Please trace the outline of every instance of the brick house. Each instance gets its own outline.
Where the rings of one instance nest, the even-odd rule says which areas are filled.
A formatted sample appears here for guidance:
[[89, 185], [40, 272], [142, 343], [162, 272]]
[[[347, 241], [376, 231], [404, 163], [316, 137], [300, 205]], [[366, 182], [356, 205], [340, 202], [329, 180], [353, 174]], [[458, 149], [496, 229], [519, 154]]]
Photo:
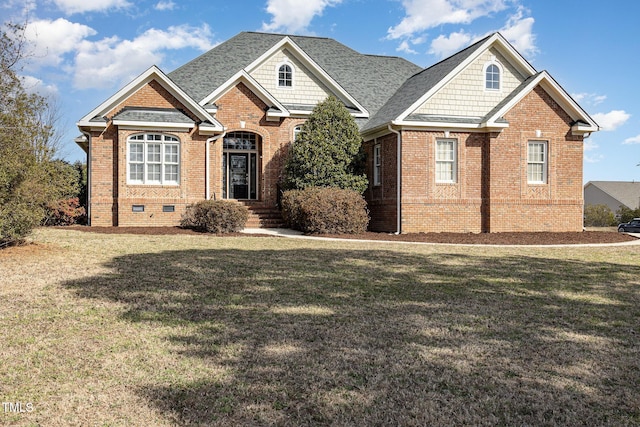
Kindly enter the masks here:
[[583, 139], [599, 127], [546, 71], [538, 72], [497, 32], [425, 70], [401, 58], [360, 54], [332, 39], [243, 32], [167, 75], [154, 65], [77, 122], [83, 136], [76, 140], [88, 154], [89, 182], [89, 214], [91, 226], [176, 226], [187, 205], [203, 199], [232, 199], [247, 204], [266, 225], [277, 204], [279, 180], [287, 148], [315, 105], [330, 94], [341, 100], [360, 126], [366, 152], [370, 185], [365, 194], [371, 214], [371, 230], [395, 232], [446, 231], [475, 232], [534, 231], [577, 231], [582, 229], [582, 175]]

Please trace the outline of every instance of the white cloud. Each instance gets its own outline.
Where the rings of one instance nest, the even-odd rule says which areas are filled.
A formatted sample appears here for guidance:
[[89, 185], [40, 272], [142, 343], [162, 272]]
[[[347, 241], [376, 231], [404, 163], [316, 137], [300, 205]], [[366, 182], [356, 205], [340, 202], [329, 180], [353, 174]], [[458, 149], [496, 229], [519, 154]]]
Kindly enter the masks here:
[[533, 17], [529, 17], [525, 16], [525, 8], [519, 7], [517, 13], [510, 16], [505, 26], [498, 31], [524, 56], [533, 56], [537, 51], [535, 44], [535, 37], [533, 33], [533, 25], [535, 21]]
[[173, 1], [169, 0], [161, 0], [153, 7], [157, 10], [162, 11], [170, 11], [175, 9], [176, 5]]
[[584, 161], [587, 163], [597, 163], [605, 158], [602, 154], [592, 153], [599, 148], [599, 145], [590, 139], [586, 139], [583, 144], [584, 156]]
[[515, 12], [509, 15], [507, 21], [503, 27], [484, 34], [470, 34], [463, 29], [447, 34], [442, 34], [432, 40], [428, 53], [443, 58], [479, 40], [496, 31], [500, 32], [521, 53], [526, 56], [531, 56], [537, 52], [533, 30], [534, 19], [524, 7], [517, 5], [517, 0], [402, 0], [406, 15], [397, 26], [389, 28], [387, 35], [387, 39], [402, 39], [401, 45], [398, 50], [409, 52], [413, 51], [412, 45], [424, 40], [424, 32], [430, 29], [448, 24], [454, 24], [467, 25], [479, 18], [486, 17], [515, 8]]
[[571, 94], [571, 97], [577, 102], [592, 106], [597, 106], [603, 102], [607, 99], [607, 95], [599, 95], [595, 93], [589, 93], [584, 92], [580, 93]]
[[132, 5], [126, 0], [52, 0], [58, 8], [68, 15], [76, 13], [95, 12], [107, 11], [111, 9], [120, 9], [129, 7]]
[[96, 42], [84, 40], [79, 46], [75, 66], [74, 84], [76, 88], [82, 89], [93, 88], [105, 88], [133, 78], [152, 65], [159, 65], [164, 57], [164, 51], [186, 48], [194, 48], [205, 51], [213, 47], [210, 28], [206, 24], [198, 28], [186, 25], [169, 27], [166, 31], [155, 29], [148, 30], [138, 37], [132, 40], [121, 40], [117, 37], [106, 38]]
[[595, 121], [599, 124], [601, 130], [606, 131], [612, 131], [623, 125], [631, 116], [623, 110], [613, 110], [607, 113], [597, 113], [592, 116]]
[[41, 79], [31, 76], [21, 76], [22, 85], [25, 90], [29, 93], [34, 93], [46, 97], [54, 96], [58, 94], [58, 89], [56, 85], [50, 84], [45, 84]]
[[266, 11], [273, 16], [270, 23], [263, 23], [262, 29], [265, 31], [284, 31], [288, 33], [302, 33], [307, 32], [308, 27], [315, 16], [320, 16], [327, 7], [332, 7], [340, 4], [343, 0], [307, 0], [303, 1], [297, 0], [268, 0]]
[[400, 44], [396, 49], [396, 51], [404, 52], [406, 53], [413, 54], [417, 54], [418, 52], [411, 48], [409, 43], [406, 39], [400, 43]]
[[504, 10], [508, 7], [506, 0], [402, 0], [406, 15], [398, 25], [388, 29], [388, 39], [394, 39], [410, 37], [417, 33], [445, 24], [468, 24], [480, 17]]
[[637, 135], [637, 136], [625, 139], [623, 142], [623, 144], [640, 144], [640, 135]]
[[54, 21], [48, 20], [35, 20], [28, 23], [25, 29], [25, 36], [30, 45], [29, 58], [30, 63], [36, 67], [50, 65], [56, 66], [63, 62], [65, 54], [75, 51], [79, 43], [88, 36], [96, 35], [96, 31], [90, 27], [77, 23], [73, 23], [62, 18], [59, 18]]
[[433, 54], [441, 58], [446, 57], [467, 46], [473, 37], [463, 31], [451, 33], [449, 36], [440, 35], [431, 42], [431, 47], [428, 53]]
[[[36, 0], [4, 0], [0, 5], [0, 9], [12, 11], [18, 11], [17, 15], [21, 16], [20, 21], [25, 20], [31, 13], [37, 9], [37, 4]], [[5, 21], [12, 21], [14, 19], [9, 19]]]

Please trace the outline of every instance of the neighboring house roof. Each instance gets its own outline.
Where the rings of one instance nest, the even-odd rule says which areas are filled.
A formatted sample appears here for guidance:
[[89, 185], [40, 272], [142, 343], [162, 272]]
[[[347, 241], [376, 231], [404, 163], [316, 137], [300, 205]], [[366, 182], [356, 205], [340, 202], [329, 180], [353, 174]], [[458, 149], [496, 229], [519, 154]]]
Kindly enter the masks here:
[[585, 204], [599, 204], [599, 200], [596, 196], [593, 200], [587, 200], [594, 189], [598, 190], [616, 200], [620, 204], [632, 209], [640, 208], [640, 182], [608, 181], [589, 181], [585, 186]]

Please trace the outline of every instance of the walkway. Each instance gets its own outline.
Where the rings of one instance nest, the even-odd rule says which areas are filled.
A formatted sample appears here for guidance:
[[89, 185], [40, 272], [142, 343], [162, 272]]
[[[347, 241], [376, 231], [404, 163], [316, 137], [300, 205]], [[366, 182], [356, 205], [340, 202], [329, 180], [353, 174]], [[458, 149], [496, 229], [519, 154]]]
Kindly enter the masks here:
[[390, 243], [409, 244], [463, 246], [489, 246], [512, 247], [534, 247], [538, 246], [549, 247], [591, 247], [614, 246], [631, 246], [640, 245], [640, 233], [627, 233], [630, 235], [636, 237], [636, 240], [625, 242], [593, 244], [561, 244], [539, 245], [499, 245], [477, 244], [438, 243], [428, 242], [413, 242], [397, 240], [378, 240], [356, 239], [346, 239], [340, 238], [322, 237], [307, 235], [299, 231], [285, 228], [245, 228], [241, 233], [252, 234], [262, 234], [280, 237], [310, 239], [332, 241], [343, 241], [367, 243], [380, 243], [385, 244]]

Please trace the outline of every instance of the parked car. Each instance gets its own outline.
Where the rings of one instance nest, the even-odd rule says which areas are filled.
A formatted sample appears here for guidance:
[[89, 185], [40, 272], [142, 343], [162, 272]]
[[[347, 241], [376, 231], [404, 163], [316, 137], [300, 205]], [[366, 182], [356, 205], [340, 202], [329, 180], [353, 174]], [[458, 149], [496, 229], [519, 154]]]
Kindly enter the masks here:
[[640, 218], [635, 218], [630, 221], [631, 222], [625, 223], [623, 223], [618, 226], [618, 232], [629, 232], [640, 233]]

